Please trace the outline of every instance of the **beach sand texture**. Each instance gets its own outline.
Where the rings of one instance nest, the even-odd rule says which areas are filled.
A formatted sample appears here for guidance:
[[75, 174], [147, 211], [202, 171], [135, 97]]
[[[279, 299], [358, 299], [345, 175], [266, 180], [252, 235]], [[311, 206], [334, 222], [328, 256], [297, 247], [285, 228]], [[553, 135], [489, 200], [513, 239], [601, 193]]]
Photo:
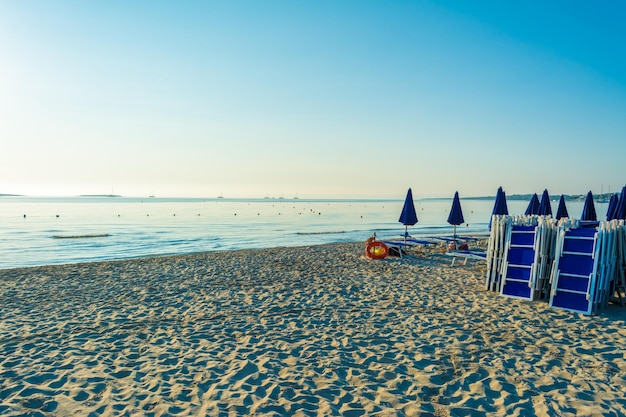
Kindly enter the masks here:
[[626, 415], [626, 308], [613, 307], [593, 317], [552, 309], [542, 302], [531, 303], [504, 298], [483, 289], [484, 266], [478, 261], [450, 268], [450, 257], [436, 253], [381, 260], [366, 259], [362, 242], [307, 247], [236, 251], [113, 262], [54, 266], [0, 271], [0, 415], [71, 416], [303, 415], [454, 416], [486, 415], [503, 416]]

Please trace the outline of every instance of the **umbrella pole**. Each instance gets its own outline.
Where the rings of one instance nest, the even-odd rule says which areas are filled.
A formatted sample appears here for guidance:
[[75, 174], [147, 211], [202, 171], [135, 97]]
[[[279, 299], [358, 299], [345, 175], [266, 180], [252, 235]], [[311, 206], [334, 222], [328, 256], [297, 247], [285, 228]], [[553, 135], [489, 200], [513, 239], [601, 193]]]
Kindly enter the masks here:
[[454, 225], [453, 240], [454, 238], [454, 247], [456, 251], [458, 249], [457, 245], [456, 232], [456, 225]]

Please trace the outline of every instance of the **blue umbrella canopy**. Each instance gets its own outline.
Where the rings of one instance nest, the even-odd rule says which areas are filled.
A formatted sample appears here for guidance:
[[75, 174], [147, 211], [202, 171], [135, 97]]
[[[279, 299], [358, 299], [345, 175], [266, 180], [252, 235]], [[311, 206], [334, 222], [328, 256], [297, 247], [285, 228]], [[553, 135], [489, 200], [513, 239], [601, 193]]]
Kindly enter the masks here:
[[582, 214], [580, 220], [587, 221], [597, 221], [597, 216], [593, 199], [592, 191], [589, 191], [587, 195], [585, 200]]
[[506, 199], [506, 195], [501, 186], [500, 188], [499, 186], [496, 196], [494, 207], [491, 215], [508, 215], [508, 209]]
[[418, 221], [418, 220], [413, 200], [411, 187], [409, 188], [407, 193], [402, 211], [399, 220], [405, 227], [405, 237], [408, 236], [408, 225], [415, 225]]
[[454, 243], [456, 249], [456, 226], [464, 223], [464, 219], [461, 207], [460, 202], [459, 196], [457, 191], [454, 196], [451, 209], [448, 218], [448, 223], [454, 226], [454, 232], [453, 236], [455, 240]]
[[621, 194], [619, 198], [619, 202], [616, 208], [614, 218], [617, 219], [626, 220], [626, 187], [625, 185], [622, 189]]
[[525, 215], [531, 215], [538, 214], [540, 203], [537, 194], [533, 194], [533, 195], [525, 212]]
[[[508, 209], [506, 201], [506, 195], [501, 186], [497, 190], [493, 211], [492, 209], [492, 215], [508, 215]], [[490, 217], [489, 224], [489, 229], [491, 229], [492, 217]]]
[[613, 194], [610, 198], [609, 203], [607, 210], [606, 219], [608, 221], [612, 220], [616, 218], [617, 210], [619, 203], [619, 198], [617, 194]]
[[563, 195], [561, 195], [556, 215], [556, 219], [559, 220], [562, 218], [568, 218], [569, 216], [565, 203], [565, 200]]
[[452, 225], [459, 225], [464, 223], [464, 219], [460, 202], [459, 196], [457, 191], [454, 196], [451, 209], [448, 218], [447, 222]]
[[550, 202], [550, 198], [547, 189], [544, 189], [537, 214], [542, 215], [552, 215], [552, 211]]

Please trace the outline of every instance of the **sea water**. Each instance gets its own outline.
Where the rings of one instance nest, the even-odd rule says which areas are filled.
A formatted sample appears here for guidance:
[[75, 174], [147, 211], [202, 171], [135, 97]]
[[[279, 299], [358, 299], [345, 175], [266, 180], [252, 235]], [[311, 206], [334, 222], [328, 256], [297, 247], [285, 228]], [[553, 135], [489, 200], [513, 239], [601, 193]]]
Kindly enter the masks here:
[[[393, 238], [402, 236], [406, 228], [398, 222], [404, 200], [339, 200], [273, 199], [190, 199], [103, 197], [49, 198], [37, 197], [0, 197], [0, 269], [55, 264], [111, 260], [212, 251], [313, 245], [338, 242], [363, 241], [376, 232], [379, 237]], [[454, 229], [447, 221], [452, 199], [414, 200], [419, 222], [407, 228], [412, 236], [452, 235]], [[493, 201], [488, 199], [460, 199], [466, 223], [457, 227], [457, 234], [487, 233]], [[527, 205], [525, 201], [508, 201], [511, 214], [522, 214]], [[582, 212], [582, 203], [567, 203], [571, 214]], [[553, 201], [553, 211], [558, 205]], [[596, 207], [600, 217], [601, 209]]]

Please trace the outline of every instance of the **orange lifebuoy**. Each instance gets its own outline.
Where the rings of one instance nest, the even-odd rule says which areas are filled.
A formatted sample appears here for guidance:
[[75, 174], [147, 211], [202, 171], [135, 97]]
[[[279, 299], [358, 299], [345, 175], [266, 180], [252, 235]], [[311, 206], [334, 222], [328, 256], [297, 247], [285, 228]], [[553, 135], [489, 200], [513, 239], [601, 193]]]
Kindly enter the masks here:
[[381, 259], [385, 258], [388, 254], [388, 248], [383, 242], [379, 241], [373, 241], [368, 244], [366, 248], [366, 254], [368, 258], [375, 259]]

